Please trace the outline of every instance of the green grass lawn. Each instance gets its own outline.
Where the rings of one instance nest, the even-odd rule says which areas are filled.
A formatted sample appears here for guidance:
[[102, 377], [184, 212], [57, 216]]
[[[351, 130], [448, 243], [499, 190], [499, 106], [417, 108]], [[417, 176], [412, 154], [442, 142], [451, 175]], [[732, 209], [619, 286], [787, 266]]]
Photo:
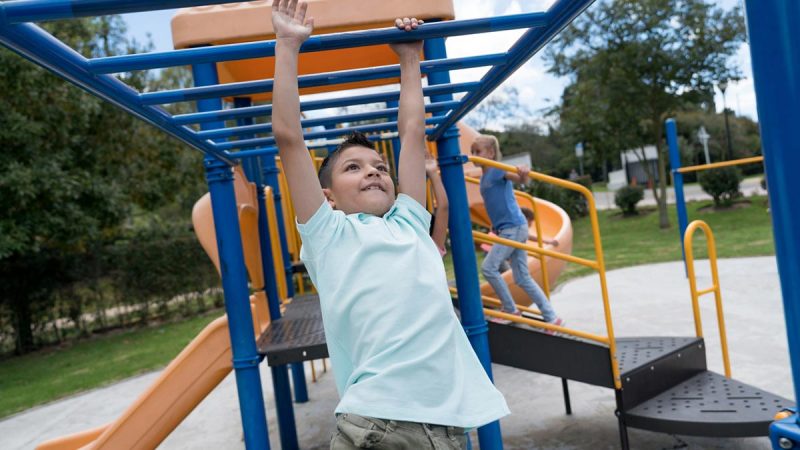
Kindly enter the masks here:
[[[222, 313], [218, 311], [184, 321], [100, 336], [62, 348], [52, 349], [5, 360], [0, 363], [0, 418], [33, 406], [145, 372], [163, 367], [208, 323]], [[617, 210], [601, 211], [599, 217], [606, 267], [611, 269], [650, 263], [681, 260], [675, 208], [670, 206], [671, 228], [662, 230], [658, 226], [658, 213], [653, 209], [647, 209], [639, 216], [623, 218]], [[771, 224], [764, 197], [751, 197], [737, 208], [721, 211], [699, 210], [709, 206], [710, 202], [694, 202], [688, 204], [690, 220], [701, 219], [709, 223], [715, 235], [719, 257], [774, 255]], [[574, 255], [594, 259], [589, 219], [583, 218], [574, 222]], [[589, 269], [570, 263], [558, 281], [563, 281], [592, 273]], [[695, 244], [696, 257], [705, 257], [705, 240], [698, 234]], [[452, 258], [448, 253], [445, 262], [449, 280], [453, 278]], [[482, 254], [478, 253], [478, 265], [482, 260]]]
[[[653, 208], [648, 208], [638, 216], [622, 217], [618, 210], [599, 211], [599, 221], [606, 269], [613, 269], [642, 264], [682, 260], [675, 205], [669, 205], [670, 229], [658, 229], [658, 212]], [[715, 238], [719, 258], [774, 255], [774, 250], [770, 215], [766, 210], [766, 197], [750, 197], [729, 210], [716, 211], [709, 209], [710, 201], [691, 202], [687, 204], [689, 222], [699, 219], [709, 223]], [[588, 217], [574, 221], [573, 255], [594, 260], [594, 250]], [[591, 269], [570, 263], [558, 280], [562, 281], [592, 273]], [[706, 243], [701, 231], [695, 234], [694, 251], [696, 258], [706, 258]]]
[[145, 372], [163, 367], [181, 351], [199, 332], [203, 327], [223, 312], [216, 311], [185, 321], [114, 333], [89, 339], [61, 348], [53, 348], [4, 360], [0, 364], [0, 417], [4, 417], [19, 411], [78, 392], [90, 389]]

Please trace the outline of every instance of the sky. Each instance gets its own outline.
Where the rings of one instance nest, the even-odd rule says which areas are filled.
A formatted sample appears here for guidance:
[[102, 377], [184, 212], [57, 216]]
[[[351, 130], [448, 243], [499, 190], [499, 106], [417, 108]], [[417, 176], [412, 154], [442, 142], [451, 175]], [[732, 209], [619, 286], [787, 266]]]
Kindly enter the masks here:
[[[541, 56], [535, 55], [528, 62], [514, 73], [503, 85], [517, 87], [521, 103], [533, 111], [533, 117], [541, 116], [541, 111], [557, 104], [569, 80], [548, 74]], [[453, 0], [457, 19], [479, 18], [542, 11], [548, 8], [555, 0]], [[141, 42], [152, 39], [156, 51], [172, 50], [170, 20], [176, 10], [159, 11], [122, 15], [128, 25], [128, 34]], [[447, 42], [448, 57], [459, 57], [495, 53], [509, 48], [523, 32], [519, 30], [449, 38]], [[731, 83], [726, 92], [727, 106], [738, 115], [744, 115], [756, 120], [757, 116], [748, 45], [744, 43], [732, 61], [739, 66], [744, 76], [739, 82]], [[457, 82], [477, 80], [487, 68], [452, 71], [451, 80]], [[716, 4], [727, 9], [739, 4], [741, 0], [718, 0]], [[716, 91], [716, 102], [718, 111], [722, 111], [723, 100], [720, 92]]]

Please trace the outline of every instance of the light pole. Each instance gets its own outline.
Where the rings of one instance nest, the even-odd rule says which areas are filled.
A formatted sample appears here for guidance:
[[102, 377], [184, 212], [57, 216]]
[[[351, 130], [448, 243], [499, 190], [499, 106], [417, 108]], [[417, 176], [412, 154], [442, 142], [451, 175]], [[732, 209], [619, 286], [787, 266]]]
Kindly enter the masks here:
[[728, 86], [728, 80], [723, 80], [718, 83], [717, 87], [721, 91], [723, 98], [723, 109], [725, 124], [726, 131], [727, 149], [727, 156], [725, 155], [720, 159], [724, 160], [728, 157], [732, 157], [733, 155], [731, 136], [728, 117], [728, 110], [726, 104], [726, 97], [725, 93]]
[[579, 165], [580, 175], [583, 176], [584, 174], [583, 163], [584, 147], [582, 142], [580, 142], [575, 145], [575, 154], [579, 161]]

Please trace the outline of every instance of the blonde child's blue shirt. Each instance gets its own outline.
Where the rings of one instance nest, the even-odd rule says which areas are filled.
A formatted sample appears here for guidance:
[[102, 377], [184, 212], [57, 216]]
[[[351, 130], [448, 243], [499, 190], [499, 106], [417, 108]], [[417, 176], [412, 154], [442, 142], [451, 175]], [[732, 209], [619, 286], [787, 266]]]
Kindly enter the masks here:
[[335, 413], [350, 413], [370, 417], [471, 428], [480, 426], [498, 419], [510, 413], [505, 400], [486, 375], [453, 311], [443, 263], [438, 250], [428, 234], [431, 215], [417, 201], [401, 193], [391, 209], [382, 217], [362, 213], [346, 215], [325, 202], [305, 224], [297, 224], [303, 243], [300, 255], [319, 293], [326, 338], [340, 400]]

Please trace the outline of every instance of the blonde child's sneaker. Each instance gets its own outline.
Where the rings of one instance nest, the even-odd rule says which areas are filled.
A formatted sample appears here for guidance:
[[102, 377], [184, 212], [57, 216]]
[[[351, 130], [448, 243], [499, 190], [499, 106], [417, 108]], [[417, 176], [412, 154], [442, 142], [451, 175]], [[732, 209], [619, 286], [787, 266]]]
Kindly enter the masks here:
[[[550, 322], [548, 322], [552, 325], [554, 325], [563, 327], [567, 324], [566, 323], [562, 318], [558, 317], [555, 317], [557, 318]], [[546, 333], [550, 335], [557, 335], [560, 333], [557, 331], [548, 329], [547, 331], [546, 329]]]

